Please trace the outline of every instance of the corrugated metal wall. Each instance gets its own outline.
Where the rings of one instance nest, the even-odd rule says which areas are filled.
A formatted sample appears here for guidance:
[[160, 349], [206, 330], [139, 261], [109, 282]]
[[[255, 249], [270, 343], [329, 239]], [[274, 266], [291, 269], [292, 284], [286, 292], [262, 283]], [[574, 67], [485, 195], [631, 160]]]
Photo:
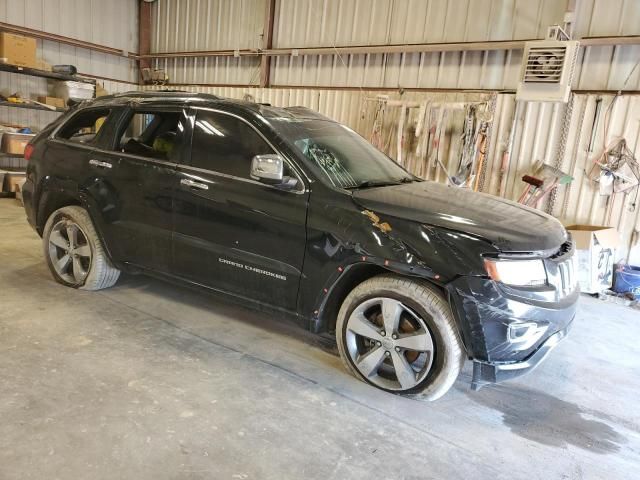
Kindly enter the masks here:
[[635, 35], [638, 35], [638, 19], [640, 16], [640, 2], [633, 0], [579, 0], [579, 14], [576, 29], [579, 36]]
[[[131, 0], [0, 0], [0, 21], [15, 25], [26, 27], [119, 49], [128, 52], [137, 52], [138, 1]], [[75, 64], [79, 72], [125, 81], [137, 82], [137, 72], [135, 62], [126, 58], [53, 42], [38, 40], [38, 57], [51, 64]]]
[[265, 11], [264, 0], [164, 0], [155, 3], [152, 10], [152, 51], [157, 52], [208, 50], [227, 50], [253, 48], [260, 48]]
[[547, 0], [508, 1], [500, 0], [455, 0], [451, 1], [397, 0], [281, 0], [280, 5], [274, 47], [296, 47], [430, 43], [543, 38], [546, 32], [546, 27], [562, 18], [567, 1]]
[[[164, 0], [154, 3], [152, 10], [152, 52], [190, 51], [199, 50], [235, 50], [261, 47], [265, 10], [264, 0]], [[260, 63], [259, 57], [253, 57], [229, 57], [174, 59], [161, 59], [155, 61], [155, 67], [166, 69], [172, 82], [185, 83], [230, 84], [258, 84]]]
[[[568, 0], [280, 0], [275, 31], [274, 47], [294, 47], [400, 44], [514, 40], [544, 38], [548, 25], [562, 23]], [[639, 30], [637, 19], [640, 14], [640, 4], [633, 0], [580, 0], [579, 5], [580, 15], [575, 30], [576, 36], [637, 35]]]
[[[280, 86], [324, 86], [378, 88], [416, 88], [516, 90], [518, 83], [523, 50], [494, 50], [488, 51], [405, 53], [399, 54], [319, 55], [291, 57], [285, 56], [275, 57], [271, 72], [272, 84]], [[576, 72], [572, 88], [580, 90], [614, 90], [623, 89], [632, 90], [640, 88], [640, 72], [636, 71], [625, 85], [626, 80], [640, 55], [640, 45], [592, 46], [582, 48], [578, 57]], [[189, 81], [189, 77], [173, 71], [175, 82]]]
[[[331, 47], [338, 46], [542, 39], [549, 24], [562, 23], [568, 0], [278, 0], [274, 26], [273, 48]], [[271, 84], [276, 85], [387, 88], [496, 89], [514, 90], [517, 86], [522, 55], [522, 50], [341, 55], [283, 56], [272, 59]], [[260, 48], [266, 0], [158, 0], [154, 5], [154, 52]], [[172, 83], [256, 85], [259, 78], [259, 61], [257, 57], [158, 59], [155, 65], [167, 71]], [[640, 55], [640, 45], [620, 46], [592, 46], [581, 49], [573, 88], [583, 90], [620, 90]], [[633, 0], [583, 0], [580, 4], [575, 36], [640, 35], [640, 2]], [[626, 89], [640, 88], [640, 71], [636, 71], [626, 84]]]

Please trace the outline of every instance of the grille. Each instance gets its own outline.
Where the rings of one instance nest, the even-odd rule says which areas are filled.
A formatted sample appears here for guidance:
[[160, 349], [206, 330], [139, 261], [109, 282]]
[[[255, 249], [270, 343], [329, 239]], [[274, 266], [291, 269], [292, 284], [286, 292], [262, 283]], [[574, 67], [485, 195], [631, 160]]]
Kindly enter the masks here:
[[566, 47], [562, 46], [556, 47], [530, 47], [525, 68], [524, 79], [524, 83], [560, 83], [566, 54]]
[[559, 260], [566, 255], [571, 253], [573, 249], [573, 243], [571, 239], [570, 239], [566, 241], [566, 242], [562, 244], [556, 253], [555, 253], [550, 257], [549, 258], [553, 260]]
[[558, 272], [560, 279], [559, 285], [562, 295], [566, 295], [572, 292], [575, 288], [576, 284], [576, 280], [574, 262], [573, 257], [558, 264]]
[[575, 264], [574, 247], [571, 237], [566, 242], [562, 244], [556, 252], [546, 260], [547, 270], [550, 275], [550, 280], [556, 288], [561, 297], [565, 296], [573, 292], [577, 285], [577, 276]]

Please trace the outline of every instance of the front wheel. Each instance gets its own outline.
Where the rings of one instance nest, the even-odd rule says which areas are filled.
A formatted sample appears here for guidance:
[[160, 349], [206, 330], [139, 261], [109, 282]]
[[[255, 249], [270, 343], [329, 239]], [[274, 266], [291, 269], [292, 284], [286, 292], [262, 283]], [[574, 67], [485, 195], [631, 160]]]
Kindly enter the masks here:
[[434, 288], [425, 282], [389, 275], [382, 275], [370, 279], [357, 286], [346, 298], [340, 310], [336, 327], [338, 348], [344, 364], [355, 376], [372, 385], [384, 390], [396, 393], [417, 394], [428, 400], [435, 400], [445, 394], [454, 383], [464, 363], [464, 350], [448, 303]]
[[69, 206], [54, 211], [47, 220], [43, 233], [43, 240], [44, 254], [51, 272], [55, 280], [64, 285], [87, 290], [97, 290], [109, 287], [115, 284], [121, 272], [113, 266], [107, 257], [100, 239], [86, 210], [77, 206]]

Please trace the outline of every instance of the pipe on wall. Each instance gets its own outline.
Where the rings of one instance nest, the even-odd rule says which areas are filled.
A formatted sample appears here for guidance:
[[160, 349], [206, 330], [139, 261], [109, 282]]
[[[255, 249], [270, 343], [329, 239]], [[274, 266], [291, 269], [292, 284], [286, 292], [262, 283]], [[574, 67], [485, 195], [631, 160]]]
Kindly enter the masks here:
[[[256, 49], [214, 50], [174, 52], [159, 52], [139, 55], [140, 58], [150, 59], [165, 58], [182, 58], [228, 56], [293, 56], [316, 55], [331, 55], [405, 53], [476, 51], [486, 51], [523, 49], [526, 42], [540, 39], [531, 39], [529, 40], [443, 43], [391, 45], [371, 45], [340, 47], [318, 47], [267, 49], [262, 50]], [[624, 45], [640, 45], [640, 36], [610, 36], [608, 37], [585, 37], [579, 40], [581, 46]]]
[[60, 35], [50, 33], [34, 29], [1, 22], [0, 23], [0, 30], [19, 35], [23, 35], [43, 40], [52, 41], [93, 51], [104, 53], [134, 60], [138, 59], [138, 53], [132, 52], [128, 52], [115, 48]]

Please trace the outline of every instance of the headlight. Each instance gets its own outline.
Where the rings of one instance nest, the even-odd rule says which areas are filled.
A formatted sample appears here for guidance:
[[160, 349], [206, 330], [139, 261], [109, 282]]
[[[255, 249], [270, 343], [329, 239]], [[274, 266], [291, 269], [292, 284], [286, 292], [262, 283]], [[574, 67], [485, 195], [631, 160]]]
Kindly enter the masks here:
[[515, 286], [538, 286], [546, 284], [547, 280], [546, 270], [542, 260], [503, 260], [485, 259], [485, 267], [490, 278], [496, 281]]

